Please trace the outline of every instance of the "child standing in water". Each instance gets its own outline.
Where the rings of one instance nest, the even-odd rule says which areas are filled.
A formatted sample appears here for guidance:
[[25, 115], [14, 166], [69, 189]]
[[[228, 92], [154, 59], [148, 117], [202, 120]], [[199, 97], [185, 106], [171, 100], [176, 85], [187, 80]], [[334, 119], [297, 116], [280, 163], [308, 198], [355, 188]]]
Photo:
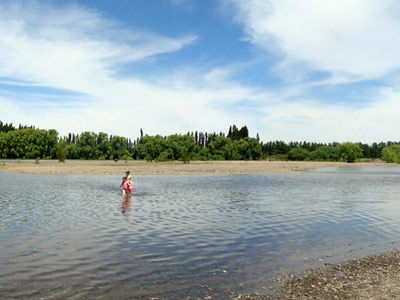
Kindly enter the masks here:
[[127, 181], [129, 185], [129, 191], [132, 191], [133, 190], [132, 179], [131, 174], [130, 176], [130, 172], [128, 169], [126, 172]]
[[122, 194], [124, 199], [128, 196], [130, 196], [131, 192], [133, 189], [132, 182], [130, 174], [130, 171], [126, 171], [126, 175], [122, 178], [122, 180], [121, 184], [119, 188], [123, 188]]

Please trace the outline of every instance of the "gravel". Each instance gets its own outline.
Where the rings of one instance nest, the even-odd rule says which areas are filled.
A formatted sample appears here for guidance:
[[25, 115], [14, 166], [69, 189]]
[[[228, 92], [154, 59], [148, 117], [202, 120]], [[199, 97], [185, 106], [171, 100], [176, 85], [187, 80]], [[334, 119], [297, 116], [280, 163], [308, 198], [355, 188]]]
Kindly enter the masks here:
[[263, 299], [271, 300], [286, 299], [362, 299], [400, 299], [400, 250], [391, 252], [377, 254], [337, 264], [327, 264], [323, 267], [315, 270], [307, 270], [302, 276], [298, 277], [291, 274], [284, 274], [277, 279], [278, 283], [278, 287], [272, 288], [269, 295], [249, 295], [236, 297], [240, 300]]

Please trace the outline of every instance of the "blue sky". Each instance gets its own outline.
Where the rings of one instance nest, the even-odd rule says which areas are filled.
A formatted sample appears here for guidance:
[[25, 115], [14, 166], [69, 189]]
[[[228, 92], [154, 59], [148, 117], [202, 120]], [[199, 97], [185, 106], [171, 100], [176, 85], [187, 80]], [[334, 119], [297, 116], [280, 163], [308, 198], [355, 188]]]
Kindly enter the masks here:
[[247, 125], [252, 136], [259, 134], [262, 140], [307, 141], [326, 142], [359, 141], [366, 142], [400, 140], [398, 132], [400, 107], [399, 77], [400, 59], [400, 6], [396, 1], [348, 0], [323, 1], [273, 0], [214, 0], [20, 1], [0, 2], [0, 120], [13, 123], [32, 124], [45, 129], [56, 128], [62, 135], [69, 132], [98, 131], [136, 138], [141, 127], [145, 133], [165, 135], [193, 131], [225, 132], [231, 124]]

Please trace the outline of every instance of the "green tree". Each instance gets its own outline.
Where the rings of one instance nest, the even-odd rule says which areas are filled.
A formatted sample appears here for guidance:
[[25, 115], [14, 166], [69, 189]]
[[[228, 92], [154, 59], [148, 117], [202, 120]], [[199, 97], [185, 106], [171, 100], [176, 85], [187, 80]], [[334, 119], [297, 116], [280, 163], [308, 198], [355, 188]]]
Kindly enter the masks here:
[[173, 154], [172, 149], [167, 149], [160, 153], [160, 154], [156, 159], [156, 160], [161, 162], [168, 161], [173, 159]]
[[355, 162], [355, 160], [362, 157], [362, 150], [359, 144], [347, 142], [340, 144], [337, 149], [337, 155], [339, 159], [347, 162], [351, 163]]
[[323, 161], [336, 161], [337, 159], [337, 151], [335, 147], [331, 146], [321, 146], [311, 152], [311, 158], [312, 160]]
[[67, 158], [70, 159], [80, 159], [79, 145], [72, 143], [67, 146]]
[[300, 148], [295, 148], [291, 149], [288, 153], [288, 158], [289, 160], [293, 160], [300, 161], [309, 160], [310, 156], [310, 152], [303, 148], [298, 147]]
[[194, 149], [198, 149], [199, 148], [195, 148], [195, 143], [193, 138], [189, 135], [172, 135], [167, 137], [166, 142], [167, 140], [166, 146], [167, 148], [172, 150], [174, 159], [178, 160], [180, 159], [184, 161], [190, 160], [191, 159], [195, 156], [194, 151]]
[[44, 156], [47, 157], [52, 158], [56, 158], [56, 146], [58, 142], [58, 133], [55, 129], [51, 129], [47, 131], [47, 139], [46, 150]]
[[87, 160], [93, 159], [97, 159], [95, 150], [96, 146], [97, 136], [95, 133], [91, 132], [84, 132], [80, 135], [80, 139], [78, 144], [79, 148], [79, 158], [82, 159], [89, 159]]
[[246, 160], [250, 159], [249, 146], [248, 140], [243, 138], [242, 139], [236, 140], [234, 142], [235, 147], [238, 154], [239, 154], [239, 158], [238, 159], [242, 160]]
[[0, 158], [8, 158], [8, 147], [9, 147], [7, 139], [7, 134], [4, 132], [0, 132]]
[[131, 155], [125, 146], [126, 144], [126, 140], [124, 137], [114, 136], [111, 142], [111, 145], [112, 157], [115, 161], [116, 159], [123, 160], [128, 160], [132, 158]]
[[66, 144], [64, 140], [60, 140], [58, 144], [57, 145], [57, 155], [59, 162], [65, 162], [65, 160], [67, 156], [68, 150]]
[[[146, 135], [141, 137], [136, 146], [134, 150], [133, 156], [137, 159], [145, 159], [150, 161], [157, 159], [160, 155], [162, 153], [167, 149], [171, 149], [172, 153], [172, 147], [168, 147], [166, 139], [159, 135], [153, 136]], [[178, 159], [174, 157], [174, 153], [172, 155], [172, 159]]]
[[200, 147], [200, 150], [197, 152], [196, 157], [195, 159], [204, 161], [212, 159], [211, 158], [211, 154], [209, 148]]
[[262, 149], [261, 144], [260, 144], [258, 139], [256, 138], [249, 138], [245, 139], [248, 141], [248, 148], [246, 152], [246, 156], [248, 159], [257, 160], [261, 158], [262, 156]]
[[385, 161], [389, 163], [400, 163], [400, 145], [392, 145], [382, 149], [381, 156], [381, 158]]
[[223, 136], [218, 136], [209, 143], [208, 148], [212, 157], [217, 160], [229, 159], [233, 159], [235, 149], [231, 149], [234, 147], [230, 145], [232, 142], [231, 138], [221, 137]]
[[233, 126], [230, 126], [227, 137], [232, 139], [233, 140], [239, 140], [243, 138], [247, 138], [249, 133], [247, 127], [248, 126], [244, 126], [239, 130], [236, 125], [231, 125]]
[[112, 148], [111, 144], [109, 140], [108, 134], [101, 132], [97, 134], [96, 149], [95, 153], [96, 152], [95, 156], [99, 159], [110, 159], [112, 155]]

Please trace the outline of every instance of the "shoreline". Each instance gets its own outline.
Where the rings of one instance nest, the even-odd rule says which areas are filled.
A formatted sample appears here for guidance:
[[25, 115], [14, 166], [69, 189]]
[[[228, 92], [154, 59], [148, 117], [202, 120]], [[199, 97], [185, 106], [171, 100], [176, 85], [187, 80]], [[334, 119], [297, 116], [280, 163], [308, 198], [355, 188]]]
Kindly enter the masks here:
[[388, 167], [399, 165], [387, 163], [381, 161], [348, 163], [344, 162], [321, 162], [299, 161], [194, 161], [187, 164], [178, 161], [170, 162], [156, 162], [134, 161], [130, 162], [98, 161], [69, 161], [65, 163], [50, 162], [40, 161], [39, 163], [29, 162], [14, 162], [0, 161], [0, 172], [4, 172], [24, 174], [68, 175], [117, 175], [124, 174], [125, 170], [129, 169], [132, 175], [235, 175], [258, 174], [289, 174], [314, 172], [309, 169], [361, 167], [382, 166]]
[[284, 274], [276, 279], [278, 286], [270, 288], [270, 294], [262, 295], [242, 295], [235, 298], [237, 300], [266, 300], [301, 299], [398, 299], [400, 294], [400, 286], [398, 282], [400, 278], [400, 250], [394, 250], [390, 252], [379, 253], [334, 264], [325, 263], [325, 266], [319, 268], [306, 271], [299, 277], [289, 273]]

